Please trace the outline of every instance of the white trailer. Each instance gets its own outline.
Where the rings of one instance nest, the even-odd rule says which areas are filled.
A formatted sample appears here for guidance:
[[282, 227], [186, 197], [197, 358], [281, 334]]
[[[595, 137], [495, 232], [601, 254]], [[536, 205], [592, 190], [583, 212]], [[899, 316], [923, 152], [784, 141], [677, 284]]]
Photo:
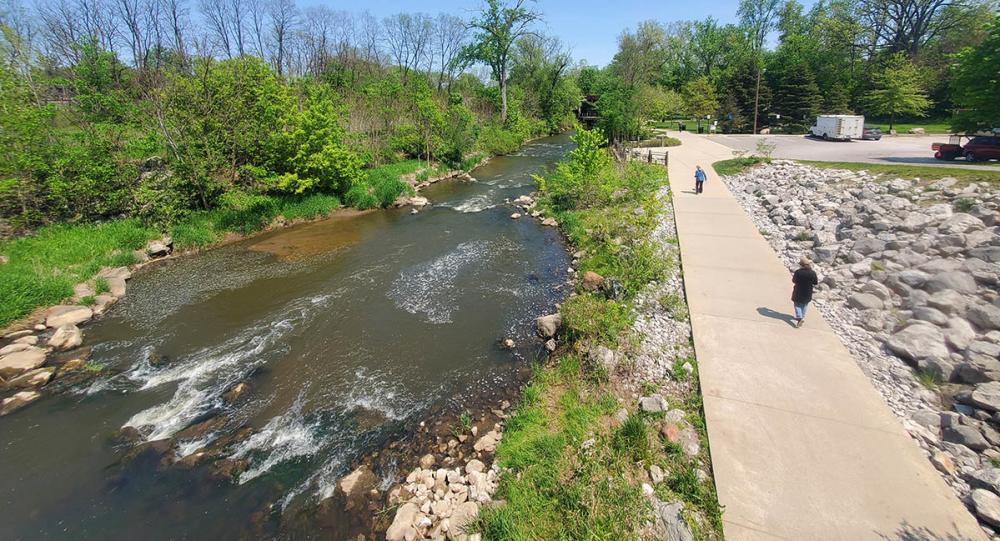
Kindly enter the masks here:
[[852, 139], [861, 139], [863, 134], [864, 122], [864, 116], [858, 115], [821, 115], [817, 117], [816, 125], [810, 128], [810, 135], [817, 137], [821, 137], [825, 140], [837, 140], [848, 141]]

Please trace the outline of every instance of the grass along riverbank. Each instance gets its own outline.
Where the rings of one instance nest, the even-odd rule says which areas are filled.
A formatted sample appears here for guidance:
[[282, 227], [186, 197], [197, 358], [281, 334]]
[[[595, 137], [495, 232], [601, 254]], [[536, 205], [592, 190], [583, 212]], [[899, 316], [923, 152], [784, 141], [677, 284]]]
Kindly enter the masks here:
[[[90, 279], [103, 267], [127, 266], [140, 261], [135, 252], [145, 247], [148, 241], [162, 236], [165, 231], [173, 238], [177, 251], [205, 248], [217, 244], [234, 235], [249, 235], [265, 230], [280, 217], [289, 222], [320, 219], [329, 216], [345, 204], [331, 193], [303, 196], [276, 196], [231, 192], [222, 197], [222, 204], [213, 210], [191, 212], [173, 224], [162, 229], [135, 218], [112, 220], [104, 223], [56, 224], [40, 228], [30, 235], [0, 242], [0, 252], [8, 261], [0, 266], [0, 328], [4, 328], [38, 308], [55, 304], [73, 296], [73, 285]], [[364, 189], [346, 193], [348, 206], [363, 208], [388, 206], [399, 194], [413, 190], [404, 179], [421, 182], [445, 173], [446, 167], [417, 160], [408, 160], [368, 170]], [[481, 160], [477, 156], [463, 165], [471, 168]]]
[[[602, 147], [600, 133], [580, 131], [576, 137], [578, 147], [553, 170], [537, 178], [541, 197], [538, 206], [559, 221], [567, 238], [579, 250], [577, 290], [562, 306], [558, 348], [545, 363], [539, 363], [512, 416], [508, 419], [494, 459], [502, 471], [496, 498], [507, 503], [484, 508], [475, 526], [485, 539], [632, 539], [667, 536], [668, 528], [688, 529], [698, 539], [721, 539], [721, 516], [712, 481], [695, 361], [692, 353], [669, 198], [664, 169], [639, 163], [613, 164]], [[637, 397], [645, 396], [646, 408], [639, 407]]]

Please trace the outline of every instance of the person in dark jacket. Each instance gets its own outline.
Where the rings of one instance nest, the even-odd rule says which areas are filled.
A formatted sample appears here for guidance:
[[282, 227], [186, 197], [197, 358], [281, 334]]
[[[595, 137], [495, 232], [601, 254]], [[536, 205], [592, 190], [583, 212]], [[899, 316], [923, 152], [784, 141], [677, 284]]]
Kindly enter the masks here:
[[794, 286], [793, 288], [792, 299], [794, 307], [796, 327], [801, 327], [804, 322], [807, 306], [812, 300], [813, 289], [818, 283], [818, 276], [812, 268], [812, 262], [808, 257], [804, 256], [800, 260], [800, 268], [795, 271], [792, 279]]

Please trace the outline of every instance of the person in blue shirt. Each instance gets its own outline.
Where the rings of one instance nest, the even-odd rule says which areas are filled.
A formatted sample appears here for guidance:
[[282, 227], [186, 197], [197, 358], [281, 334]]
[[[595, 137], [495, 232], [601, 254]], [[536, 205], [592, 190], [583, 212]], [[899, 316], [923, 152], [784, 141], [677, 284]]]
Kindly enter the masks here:
[[706, 179], [706, 174], [699, 164], [696, 168], [695, 175], [696, 184], [695, 189], [697, 195], [703, 192], [703, 185]]

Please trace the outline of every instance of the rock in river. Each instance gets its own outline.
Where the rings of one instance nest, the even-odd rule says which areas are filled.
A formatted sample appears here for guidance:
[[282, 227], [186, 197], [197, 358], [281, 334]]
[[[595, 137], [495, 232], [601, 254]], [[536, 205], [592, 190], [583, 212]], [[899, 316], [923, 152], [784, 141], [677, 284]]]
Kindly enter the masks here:
[[551, 338], [556, 335], [561, 324], [561, 316], [557, 313], [540, 317], [536, 319], [537, 330], [539, 335], [544, 338]]
[[52, 308], [47, 312], [45, 323], [47, 327], [56, 328], [66, 325], [76, 325], [90, 320], [93, 316], [93, 312], [89, 307], [73, 305], [60, 305]]
[[83, 341], [83, 332], [75, 325], [65, 325], [59, 327], [53, 335], [48, 339], [48, 345], [58, 351], [63, 351], [75, 348], [81, 345]]
[[2, 403], [0, 403], [0, 416], [6, 415], [23, 407], [38, 399], [41, 395], [36, 391], [23, 391], [17, 393], [10, 397], [3, 399]]
[[7, 378], [15, 376], [23, 372], [37, 368], [43, 365], [45, 361], [46, 351], [43, 349], [35, 347], [29, 347], [28, 349], [11, 353], [0, 358], [0, 377]]

